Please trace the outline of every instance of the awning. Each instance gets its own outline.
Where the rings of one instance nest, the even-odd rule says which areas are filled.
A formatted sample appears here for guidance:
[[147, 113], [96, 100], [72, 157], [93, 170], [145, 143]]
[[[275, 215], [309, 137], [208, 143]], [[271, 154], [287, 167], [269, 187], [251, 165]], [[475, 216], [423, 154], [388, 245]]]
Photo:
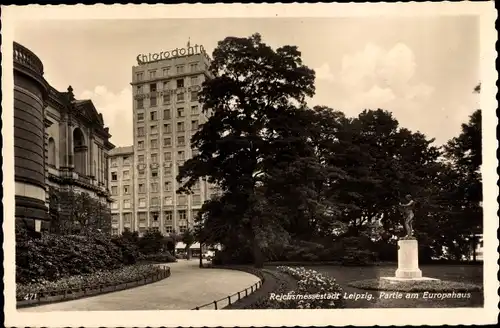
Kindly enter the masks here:
[[[182, 242], [178, 242], [176, 246], [176, 249], [184, 249], [186, 248], [186, 244]], [[200, 247], [200, 243], [195, 243], [189, 248], [194, 249], [199, 249]]]

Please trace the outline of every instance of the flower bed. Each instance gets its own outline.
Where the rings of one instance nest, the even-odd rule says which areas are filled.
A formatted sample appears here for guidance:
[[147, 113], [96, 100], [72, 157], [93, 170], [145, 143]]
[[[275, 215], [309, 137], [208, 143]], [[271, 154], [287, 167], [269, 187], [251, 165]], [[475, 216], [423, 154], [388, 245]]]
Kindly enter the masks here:
[[400, 282], [393, 282], [382, 279], [368, 279], [358, 281], [350, 282], [348, 286], [366, 290], [396, 291], [405, 292], [478, 292], [483, 290], [482, 286], [469, 283], [467, 283], [439, 280], [418, 281]]
[[177, 259], [169, 252], [161, 252], [163, 253], [159, 253], [143, 255], [140, 259], [141, 262], [165, 263], [177, 262]]
[[151, 265], [134, 265], [112, 270], [102, 270], [89, 274], [77, 275], [64, 278], [54, 281], [41, 281], [36, 283], [24, 284], [17, 284], [16, 289], [16, 298], [19, 305], [30, 305], [77, 298], [85, 296], [94, 295], [119, 290], [152, 282], [168, 277], [170, 274], [170, 268]]
[[344, 307], [343, 290], [341, 286], [333, 279], [323, 275], [314, 270], [297, 267], [296, 268], [284, 266], [281, 266], [276, 269], [291, 276], [297, 280], [297, 290], [291, 293], [293, 296], [288, 295], [287, 300], [281, 301], [289, 303], [288, 308], [320, 309], [333, 308], [340, 308]]

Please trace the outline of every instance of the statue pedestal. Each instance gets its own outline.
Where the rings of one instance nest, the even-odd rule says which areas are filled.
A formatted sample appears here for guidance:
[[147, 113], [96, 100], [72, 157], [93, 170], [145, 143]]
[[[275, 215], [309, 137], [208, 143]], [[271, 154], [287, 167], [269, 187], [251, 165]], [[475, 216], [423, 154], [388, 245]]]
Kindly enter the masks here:
[[407, 239], [398, 241], [398, 269], [396, 270], [395, 277], [404, 279], [421, 278], [423, 274], [419, 268], [418, 259], [418, 243], [416, 239]]
[[432, 278], [422, 277], [422, 272], [419, 268], [418, 259], [418, 243], [416, 239], [404, 239], [399, 241], [398, 242], [398, 268], [395, 273], [395, 277], [382, 277], [382, 279], [391, 281], [392, 282], [416, 281], [421, 280], [439, 280]]

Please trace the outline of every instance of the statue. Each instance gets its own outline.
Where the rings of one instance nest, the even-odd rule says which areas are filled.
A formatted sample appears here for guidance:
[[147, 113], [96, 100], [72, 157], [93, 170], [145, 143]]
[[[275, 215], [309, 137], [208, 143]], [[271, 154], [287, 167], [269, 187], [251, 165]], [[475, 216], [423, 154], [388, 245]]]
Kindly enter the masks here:
[[412, 198], [411, 195], [407, 195], [405, 199], [409, 202], [405, 204], [398, 203], [401, 208], [404, 216], [404, 225], [406, 232], [406, 237], [412, 237], [413, 235], [413, 225], [414, 213], [413, 209], [414, 209], [415, 202]]

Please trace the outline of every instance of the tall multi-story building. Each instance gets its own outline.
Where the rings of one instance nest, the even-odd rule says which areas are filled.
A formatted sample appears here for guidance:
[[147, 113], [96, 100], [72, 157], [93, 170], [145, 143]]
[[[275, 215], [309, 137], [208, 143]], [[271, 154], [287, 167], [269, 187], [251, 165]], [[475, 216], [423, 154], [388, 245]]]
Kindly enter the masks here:
[[[14, 42], [14, 143], [16, 194], [16, 218], [36, 231], [49, 230], [51, 221], [48, 213], [49, 191], [87, 193], [107, 206], [109, 202], [107, 153], [115, 147], [110, 141], [109, 129], [105, 127], [102, 115], [97, 110], [91, 100], [76, 100], [70, 85], [65, 92], [59, 92], [45, 80], [42, 61], [32, 52], [23, 46]], [[71, 201], [62, 196], [57, 204], [60, 215], [66, 215]]]
[[195, 45], [191, 47], [188, 42], [187, 48], [153, 54], [137, 56], [138, 65], [132, 68], [133, 103], [133, 113], [134, 161], [135, 173], [133, 177], [135, 186], [133, 203], [135, 214], [132, 218], [133, 230], [142, 232], [149, 228], [159, 231], [164, 234], [175, 232], [182, 233], [193, 223], [193, 219], [205, 200], [210, 197], [210, 189], [205, 182], [201, 181], [194, 187], [192, 195], [178, 195], [175, 191], [179, 188], [176, 178], [180, 166], [188, 159], [195, 155], [197, 150], [191, 148], [191, 137], [207, 119], [198, 100], [198, 93], [201, 89], [201, 85], [209, 76], [208, 69], [210, 61], [202, 46]]
[[124, 229], [134, 230], [132, 226], [134, 214], [134, 153], [133, 146], [127, 147], [118, 147], [109, 152], [109, 182], [112, 201], [111, 206], [111, 231], [114, 235], [123, 233]]

